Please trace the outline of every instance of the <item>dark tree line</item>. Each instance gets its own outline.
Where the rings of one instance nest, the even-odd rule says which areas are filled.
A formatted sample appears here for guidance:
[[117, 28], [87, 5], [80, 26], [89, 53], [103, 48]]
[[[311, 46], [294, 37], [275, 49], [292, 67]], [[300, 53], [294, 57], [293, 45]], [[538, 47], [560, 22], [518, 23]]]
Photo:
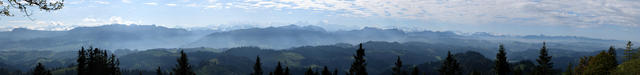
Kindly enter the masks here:
[[[85, 49], [83, 46], [78, 52], [77, 66], [76, 67], [77, 75], [122, 75], [121, 69], [119, 67], [119, 61], [116, 56], [112, 53], [109, 57], [107, 50], [102, 50], [98, 48], [94, 48], [90, 47], [91, 48]], [[195, 72], [193, 72], [192, 67], [188, 62], [188, 58], [186, 54], [184, 51], [180, 51], [180, 57], [176, 60], [178, 63], [172, 71], [173, 72], [167, 73], [170, 75], [195, 75]], [[159, 66], [156, 70], [157, 75], [161, 75], [166, 74], [161, 70]], [[139, 74], [142, 74], [142, 71], [140, 71]]]
[[[640, 63], [640, 59], [636, 58], [640, 56], [639, 52], [632, 52], [628, 50], [625, 50], [625, 58], [623, 64], [619, 64], [616, 59], [617, 54], [615, 49], [612, 45], [608, 50], [602, 51], [598, 54], [594, 56], [583, 56], [575, 66], [570, 63], [562, 74], [565, 75], [604, 75], [637, 74], [638, 67], [637, 64]], [[105, 50], [90, 47], [86, 49], [83, 46], [78, 52], [78, 56], [76, 70], [78, 75], [121, 75], [122, 73], [119, 67], [119, 61], [114, 54], [109, 55], [109, 53]], [[536, 60], [538, 64], [529, 71], [527, 71], [520, 69], [512, 69], [510, 64], [507, 60], [505, 49], [503, 45], [499, 45], [493, 70], [495, 75], [521, 75], [525, 74], [530, 75], [548, 75], [559, 74], [559, 71], [552, 69], [553, 64], [551, 61], [552, 56], [549, 55], [547, 45], [543, 42], [542, 46], [540, 49], [538, 58]], [[463, 71], [463, 67], [453, 54], [449, 51], [446, 58], [442, 60], [442, 64], [438, 70], [440, 75], [461, 75], [465, 73], [472, 75], [479, 75], [483, 73], [476, 71]], [[192, 65], [189, 64], [187, 54], [180, 50], [180, 57], [176, 59], [177, 63], [170, 73], [163, 72], [159, 66], [156, 70], [156, 75], [195, 75], [195, 72], [193, 72]], [[346, 75], [367, 75], [365, 57], [365, 49], [363, 49], [362, 44], [359, 44], [359, 48], [356, 50], [356, 54], [353, 56], [354, 60], [350, 68], [346, 73]], [[422, 73], [417, 67], [413, 67], [410, 73], [405, 68], [399, 55], [392, 70], [392, 75], [421, 75], [427, 73]], [[338, 75], [338, 70], [336, 69], [333, 71], [329, 70], [327, 66], [324, 66], [321, 71], [315, 70], [311, 67], [307, 68], [305, 75]], [[267, 73], [270, 75], [292, 75], [288, 66], [283, 67], [279, 61], [273, 72]], [[47, 69], [39, 62], [31, 72], [32, 75], [51, 75], [51, 71]], [[257, 56], [251, 75], [263, 75], [262, 64], [259, 56]], [[626, 48], [629, 49], [632, 44], [629, 41]], [[630, 67], [618, 67], [618, 65], [625, 66], [632, 66]], [[138, 74], [142, 74], [141, 70]]]
[[626, 58], [621, 60], [623, 60], [622, 64], [619, 64], [617, 60], [617, 54], [615, 49], [612, 45], [607, 51], [602, 51], [596, 55], [592, 56], [583, 56], [579, 61], [577, 65], [573, 66], [574, 65], [569, 65], [565, 71], [564, 74], [569, 75], [633, 75], [640, 74], [640, 63], [640, 59], [636, 58], [640, 57], [640, 53], [638, 52], [634, 52], [631, 47], [633, 44], [629, 41], [626, 45], [623, 57]]
[[32, 73], [34, 75], [52, 75], [50, 70], [48, 70], [40, 63], [38, 63], [34, 69]]
[[121, 75], [120, 68], [117, 66], [119, 65], [119, 61], [114, 54], [111, 54], [111, 56], [109, 56], [106, 50], [102, 50], [97, 48], [93, 48], [91, 47], [87, 49], [86, 50], [83, 46], [79, 51], [77, 62], [78, 64], [76, 69], [78, 73], [76, 74], [81, 75]]

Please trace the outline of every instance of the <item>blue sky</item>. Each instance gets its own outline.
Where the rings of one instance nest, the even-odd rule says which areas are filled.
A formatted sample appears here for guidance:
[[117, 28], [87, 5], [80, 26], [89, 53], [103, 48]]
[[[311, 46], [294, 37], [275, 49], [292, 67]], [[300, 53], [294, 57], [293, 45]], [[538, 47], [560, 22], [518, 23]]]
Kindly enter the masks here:
[[41, 30], [66, 30], [80, 26], [95, 26], [107, 24], [141, 24], [146, 25], [153, 24], [163, 26], [179, 28], [207, 27], [213, 29], [222, 29], [236, 27], [257, 27], [280, 26], [292, 24], [304, 24], [321, 26], [329, 30], [344, 30], [359, 29], [365, 27], [396, 28], [409, 31], [424, 30], [470, 32], [487, 32], [508, 35], [555, 35], [582, 36], [607, 39], [630, 40], [640, 41], [640, 1], [634, 0], [65, 0], [65, 7], [61, 10], [50, 12], [37, 12], [32, 17], [36, 20], [29, 20], [28, 18], [19, 16], [9, 17], [4, 16], [0, 17], [0, 30], [5, 31], [20, 27]]

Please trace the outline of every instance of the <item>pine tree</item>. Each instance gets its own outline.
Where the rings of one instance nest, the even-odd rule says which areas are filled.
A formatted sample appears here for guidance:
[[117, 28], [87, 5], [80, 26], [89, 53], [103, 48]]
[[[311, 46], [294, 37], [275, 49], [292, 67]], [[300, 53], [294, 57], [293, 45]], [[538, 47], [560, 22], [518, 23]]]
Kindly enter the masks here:
[[115, 54], [112, 54], [110, 58], [109, 56], [110, 59], [109, 60], [108, 66], [109, 65], [111, 75], [119, 75], [121, 74], [119, 66], [120, 62], [119, 64], [119, 59], [116, 59], [116, 58]]
[[608, 49], [608, 54], [609, 54], [614, 57], [610, 58], [610, 59], [614, 60], [611, 62], [614, 62], [617, 66], [618, 61], [617, 63], [617, 56], [616, 51], [614, 47], [615, 46], [610, 46], [609, 51]]
[[510, 72], [509, 63], [508, 64], [507, 59], [505, 49], [503, 45], [501, 43], [499, 46], [499, 53], [496, 54], [496, 59], [494, 69], [496, 71], [496, 75], [506, 75]]
[[587, 68], [589, 60], [590, 60], [590, 57], [584, 56], [580, 58], [579, 63], [579, 64], [575, 66], [574, 70], [574, 74], [577, 75], [583, 75], [586, 68]]
[[399, 57], [398, 55], [397, 60], [395, 64], [395, 67], [392, 68], [393, 74], [391, 75], [402, 75], [401, 72], [402, 74], [402, 69], [401, 71], [402, 67], [402, 62], [400, 58], [400, 55]]
[[540, 50], [540, 55], [538, 59], [536, 60], [539, 65], [536, 66], [535, 71], [535, 75], [549, 75], [553, 73], [551, 73], [552, 71], [552, 65], [553, 63], [551, 61], [552, 56], [549, 56], [547, 51], [548, 51], [546, 47], [546, 43], [544, 42], [543, 41], [543, 46]]
[[614, 60], [610, 58], [614, 56], [612, 56], [607, 53], [603, 51], [597, 55], [589, 59], [588, 66], [587, 66], [584, 71], [584, 74], [603, 75], [609, 75], [611, 71], [615, 69], [616, 67], [615, 62], [611, 60]]
[[437, 71], [439, 71], [441, 75], [461, 75], [461, 69], [458, 62], [457, 61], [451, 53], [449, 50], [446, 58], [443, 62], [443, 64], [439, 70]]
[[308, 70], [306, 71], [304, 75], [315, 75], [313, 70], [311, 69], [313, 68], [308, 68]]
[[160, 67], [157, 67], [156, 72], [157, 75], [163, 75], [163, 73]]
[[635, 59], [631, 60], [624, 62], [618, 66], [622, 66], [621, 67], [617, 67], [617, 68], [613, 74], [611, 75], [636, 75], [640, 74], [640, 59]]
[[567, 67], [567, 68], [563, 74], [564, 75], [574, 75], [573, 66], [572, 62], [571, 64], [570, 62]]
[[288, 66], [285, 68], [284, 75], [291, 75], [290, 72], [290, 70]]
[[254, 72], [253, 71], [252, 75], [263, 75], [263, 71], [261, 67], [262, 62], [261, 64], [260, 59], [260, 58], [258, 55], [256, 58], [256, 63], [255, 63], [253, 68]]
[[284, 75], [284, 69], [282, 67], [280, 62], [278, 62], [276, 67], [273, 73], [275, 75]]
[[41, 63], [38, 63], [34, 69], [33, 70], [33, 75], [52, 75], [50, 71], [45, 68]]
[[323, 71], [322, 69], [321, 75], [332, 75], [327, 66], [324, 66]]
[[420, 69], [419, 71], [418, 67], [414, 67], [412, 72], [411, 75], [420, 75], [419, 72], [420, 74]]
[[625, 54], [624, 52], [625, 57], [624, 55], [625, 59], [625, 61], [631, 60], [635, 58], [634, 56], [633, 58], [634, 52], [633, 54], [633, 49], [631, 48], [633, 45], [634, 44], [630, 41], [628, 41], [625, 48], [627, 49], [624, 50]]
[[119, 67], [119, 61], [115, 55], [113, 53], [110, 57], [106, 51], [107, 50], [101, 50], [97, 48], [93, 48], [91, 47], [87, 49], [86, 50], [83, 46], [79, 52], [78, 50], [78, 57], [77, 61], [78, 65], [76, 70], [78, 71], [78, 75], [120, 75], [121, 73]]
[[349, 70], [350, 75], [368, 75], [368, 73], [366, 71], [366, 63], [364, 58], [365, 54], [365, 50], [362, 47], [362, 43], [359, 44], [359, 48], [356, 52], [356, 55], [352, 56], [356, 59], [355, 60], [351, 66], [351, 68]]
[[84, 48], [85, 47], [81, 47], [81, 48], [78, 52], [78, 59], [75, 61], [77, 61], [77, 65], [76, 72], [77, 70], [77, 75], [86, 75], [87, 72], [86, 71], [87, 60], [85, 59], [87, 59], [86, 52]]
[[176, 64], [176, 66], [173, 70], [175, 74], [176, 75], [195, 75], [195, 74], [192, 70], [191, 68], [193, 67], [188, 63], [188, 59], [186, 53], [185, 54], [183, 50], [180, 51], [181, 57], [180, 56], [177, 60], [178, 64]]
[[338, 70], [339, 69], [335, 68], [332, 75], [338, 75]]

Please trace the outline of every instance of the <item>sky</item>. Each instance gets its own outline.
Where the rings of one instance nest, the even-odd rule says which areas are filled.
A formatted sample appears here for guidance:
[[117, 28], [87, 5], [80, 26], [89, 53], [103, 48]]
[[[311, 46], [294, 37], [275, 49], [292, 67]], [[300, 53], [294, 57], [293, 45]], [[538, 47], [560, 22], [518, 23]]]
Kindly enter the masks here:
[[328, 30], [345, 30], [360, 29], [365, 27], [394, 28], [410, 31], [420, 31], [424, 30], [439, 31], [451, 31], [468, 33], [479, 32], [487, 32], [502, 35], [542, 35], [565, 36], [580, 36], [605, 39], [626, 40], [640, 41], [640, 0], [65, 0], [65, 7], [60, 10], [47, 12], [34, 9], [35, 13], [31, 17], [17, 16], [9, 17], [0, 15], [0, 31], [9, 31], [14, 28], [26, 28], [38, 30], [68, 30], [74, 27], [87, 26], [96, 26], [108, 24], [122, 24], [155, 25], [177, 28], [205, 28], [222, 30], [237, 27], [258, 27], [281, 26], [292, 24], [305, 25], [314, 25], [322, 27]]

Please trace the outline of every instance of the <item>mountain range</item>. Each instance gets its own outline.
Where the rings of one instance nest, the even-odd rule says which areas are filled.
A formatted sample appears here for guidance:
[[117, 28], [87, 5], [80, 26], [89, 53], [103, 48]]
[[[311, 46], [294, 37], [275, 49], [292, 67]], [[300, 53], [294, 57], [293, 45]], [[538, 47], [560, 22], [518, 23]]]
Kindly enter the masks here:
[[539, 47], [541, 42], [546, 42], [550, 45], [562, 49], [578, 51], [592, 51], [614, 45], [621, 48], [626, 41], [618, 40], [609, 40], [593, 38], [573, 36], [519, 35], [496, 35], [489, 33], [478, 32], [474, 33], [459, 33], [451, 31], [405, 31], [398, 29], [383, 29], [371, 27], [366, 27], [356, 30], [349, 30], [329, 31], [317, 26], [305, 26], [291, 25], [275, 27], [255, 28], [251, 28], [221, 31], [215, 30], [190, 30], [178, 28], [169, 28], [161, 26], [149, 25], [132, 25], [113, 24], [93, 27], [79, 27], [64, 31], [50, 31], [32, 30], [24, 28], [16, 28], [11, 31], [0, 32], [0, 50], [4, 51], [17, 50], [40, 50], [63, 51], [74, 50], [79, 47], [84, 46], [91, 46], [113, 50], [118, 49], [141, 49], [139, 50], [158, 48], [188, 48], [197, 47], [220, 48], [228, 48], [250, 46], [254, 46], [262, 48], [279, 49], [285, 49], [294, 47], [305, 46], [330, 45], [340, 43], [355, 44], [370, 41], [405, 42], [421, 42], [434, 44], [457, 45], [481, 48], [492, 48], [498, 44], [508, 44], [505, 46], [519, 49], [511, 49], [514, 51], [522, 51]]

